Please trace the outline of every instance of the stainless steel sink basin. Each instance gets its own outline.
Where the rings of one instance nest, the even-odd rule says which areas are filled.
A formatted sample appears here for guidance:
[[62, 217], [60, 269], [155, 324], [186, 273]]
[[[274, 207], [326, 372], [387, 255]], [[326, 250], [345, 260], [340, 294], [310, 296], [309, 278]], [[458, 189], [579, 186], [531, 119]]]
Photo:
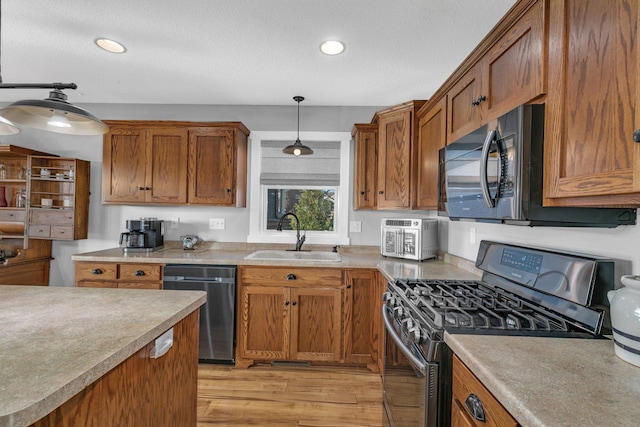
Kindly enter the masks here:
[[341, 260], [339, 253], [335, 252], [313, 251], [309, 252], [299, 251], [269, 250], [259, 250], [245, 257], [245, 259], [283, 261], [306, 261], [329, 262], [340, 262]]

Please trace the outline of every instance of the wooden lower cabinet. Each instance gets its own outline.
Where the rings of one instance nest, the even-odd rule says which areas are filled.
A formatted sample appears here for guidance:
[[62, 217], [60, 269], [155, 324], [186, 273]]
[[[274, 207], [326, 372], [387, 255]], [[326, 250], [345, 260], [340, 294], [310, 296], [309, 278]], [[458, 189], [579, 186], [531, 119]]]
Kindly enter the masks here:
[[174, 325], [173, 347], [164, 355], [156, 359], [149, 358], [154, 345], [153, 341], [49, 414], [31, 426], [37, 427], [90, 426], [100, 427], [169, 426], [196, 426], [197, 409], [198, 339], [199, 309]]
[[[453, 360], [452, 406], [451, 421], [451, 427], [499, 426], [504, 427], [512, 426], [515, 427], [520, 425], [460, 360], [455, 354]], [[465, 406], [467, 399], [471, 401], [479, 402], [484, 414], [484, 421], [477, 420]]]
[[50, 259], [45, 259], [43, 260], [35, 260], [19, 264], [4, 266], [0, 267], [0, 285], [26, 285], [49, 286]]
[[344, 334], [345, 362], [351, 364], [364, 364], [372, 371], [379, 372], [378, 361], [379, 342], [384, 339], [380, 328], [381, 324], [380, 310], [381, 302], [381, 293], [377, 285], [378, 274], [377, 270], [369, 269], [345, 270], [344, 315]]
[[239, 275], [238, 343], [237, 348], [236, 367], [248, 367], [256, 361], [272, 361], [277, 360], [335, 362], [341, 359], [342, 325], [342, 271], [337, 269], [295, 268], [241, 267]]
[[127, 263], [105, 262], [76, 262], [75, 267], [75, 286], [80, 287], [119, 288], [156, 289], [162, 289], [162, 270], [163, 264]]

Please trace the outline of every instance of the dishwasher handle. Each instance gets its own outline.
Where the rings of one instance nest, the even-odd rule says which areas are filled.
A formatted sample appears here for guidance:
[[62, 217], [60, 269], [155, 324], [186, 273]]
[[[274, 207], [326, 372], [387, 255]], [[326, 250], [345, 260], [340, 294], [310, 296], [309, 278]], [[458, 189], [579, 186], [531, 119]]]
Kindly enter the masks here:
[[164, 282], [191, 282], [191, 283], [195, 282], [218, 283], [228, 283], [232, 284], [235, 283], [235, 278], [223, 277], [200, 277], [178, 276], [164, 276]]

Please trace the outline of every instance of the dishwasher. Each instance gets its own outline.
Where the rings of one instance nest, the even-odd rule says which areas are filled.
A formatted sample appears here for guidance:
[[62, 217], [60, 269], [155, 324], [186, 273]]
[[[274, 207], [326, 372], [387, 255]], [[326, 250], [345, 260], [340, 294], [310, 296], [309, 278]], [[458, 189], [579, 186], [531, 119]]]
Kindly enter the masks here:
[[164, 269], [163, 289], [172, 290], [201, 290], [207, 293], [206, 302], [200, 309], [199, 356], [200, 362], [235, 364], [234, 346], [235, 342], [235, 306], [236, 284], [236, 266], [167, 264]]

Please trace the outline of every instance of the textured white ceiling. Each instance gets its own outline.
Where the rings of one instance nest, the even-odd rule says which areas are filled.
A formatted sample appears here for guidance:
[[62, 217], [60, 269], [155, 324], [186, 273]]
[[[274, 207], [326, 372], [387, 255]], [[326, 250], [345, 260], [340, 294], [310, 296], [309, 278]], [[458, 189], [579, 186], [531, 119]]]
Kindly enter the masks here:
[[[228, 104], [247, 105], [291, 105], [293, 95], [304, 95], [306, 105], [357, 106], [391, 105], [414, 99], [427, 99], [443, 82], [516, 1], [511, 0], [153, 0], [3, 0], [1, 6], [1, 71], [4, 82], [76, 82], [80, 88], [67, 91], [70, 101], [76, 103]], [[0, 102], [46, 97], [46, 90], [0, 90]], [[127, 52], [119, 55], [107, 53], [93, 44], [97, 37], [111, 38], [126, 44]], [[330, 37], [346, 43], [346, 51], [341, 56], [327, 57], [319, 51], [319, 44]]]

